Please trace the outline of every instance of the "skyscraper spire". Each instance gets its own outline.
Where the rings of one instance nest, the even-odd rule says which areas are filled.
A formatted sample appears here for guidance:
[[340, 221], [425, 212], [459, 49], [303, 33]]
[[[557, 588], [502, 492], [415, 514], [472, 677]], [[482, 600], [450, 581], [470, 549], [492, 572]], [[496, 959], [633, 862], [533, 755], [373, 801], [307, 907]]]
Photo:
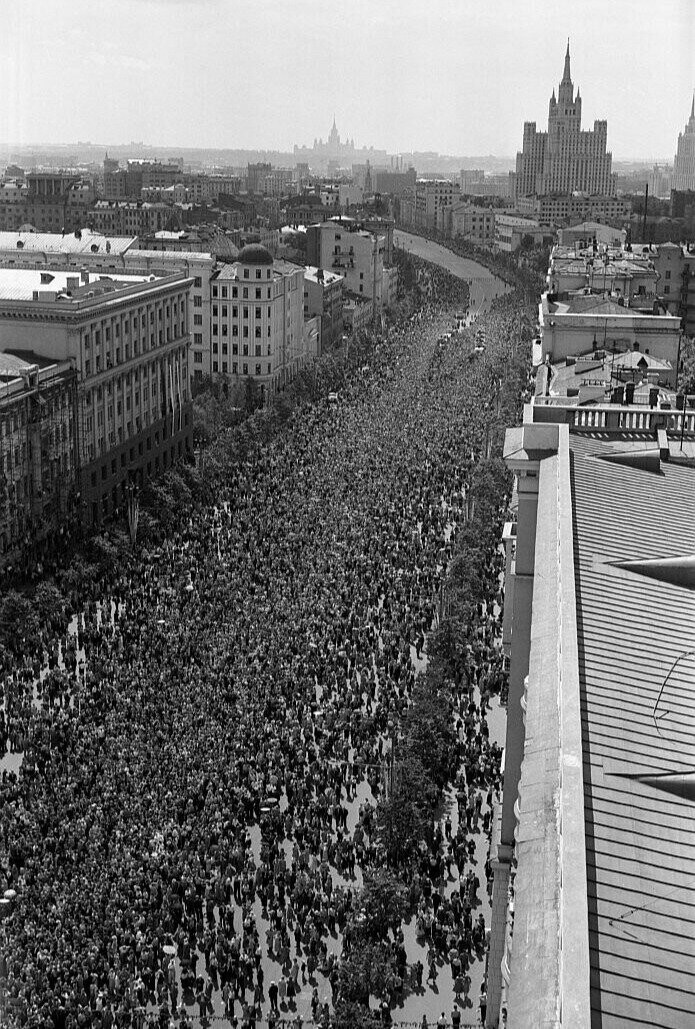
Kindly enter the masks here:
[[565, 58], [564, 69], [562, 81], [564, 83], [571, 83], [570, 66], [570, 55], [569, 38], [568, 36], [567, 48]]

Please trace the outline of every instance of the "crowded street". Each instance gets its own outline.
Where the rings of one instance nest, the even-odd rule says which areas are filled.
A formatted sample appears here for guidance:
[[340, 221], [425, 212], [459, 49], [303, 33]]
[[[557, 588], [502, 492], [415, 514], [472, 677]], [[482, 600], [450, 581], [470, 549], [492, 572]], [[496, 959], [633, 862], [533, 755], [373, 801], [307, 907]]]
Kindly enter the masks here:
[[[447, 617], [446, 596], [462, 527], [474, 515], [470, 497], [477, 466], [494, 458], [505, 418], [503, 387], [514, 362], [518, 298], [499, 296], [477, 322], [485, 331], [486, 349], [474, 356], [474, 330], [452, 331], [466, 292], [450, 284], [432, 304], [380, 338], [369, 362], [348, 377], [336, 397], [297, 407], [280, 434], [231, 466], [212, 503], [195, 502], [158, 547], [134, 549], [97, 582], [72, 584], [59, 618], [42, 630], [43, 654], [17, 646], [2, 653], [0, 894], [4, 892], [0, 970], [4, 1024], [35, 1029], [226, 1024], [243, 1026], [331, 1024], [343, 981], [340, 964], [350, 955], [366, 882], [391, 862], [377, 812], [394, 791], [395, 747], [428, 669], [431, 640]], [[384, 939], [394, 971], [373, 1012], [383, 1021], [421, 1026], [477, 1024], [484, 1011], [485, 946], [489, 908], [486, 869], [492, 810], [500, 785], [504, 671], [499, 637], [503, 556], [493, 543], [479, 557], [480, 573], [459, 644], [462, 670], [442, 685], [453, 741], [449, 763], [412, 858], [394, 866], [407, 891], [407, 911]], [[505, 504], [486, 527], [498, 541]]]

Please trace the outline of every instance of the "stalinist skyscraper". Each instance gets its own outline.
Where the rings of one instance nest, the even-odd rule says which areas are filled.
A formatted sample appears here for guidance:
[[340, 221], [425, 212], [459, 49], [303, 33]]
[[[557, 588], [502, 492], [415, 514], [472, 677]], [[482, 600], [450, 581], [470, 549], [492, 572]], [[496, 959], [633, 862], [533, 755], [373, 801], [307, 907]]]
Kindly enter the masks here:
[[677, 151], [674, 161], [674, 167], [672, 181], [672, 188], [678, 191], [695, 190], [695, 95], [692, 102], [690, 116], [683, 133], [679, 133]]
[[612, 196], [615, 192], [615, 182], [612, 172], [612, 154], [606, 151], [607, 135], [607, 123], [603, 120], [595, 120], [593, 131], [581, 131], [581, 112], [582, 102], [578, 89], [575, 94], [570, 72], [570, 53], [568, 42], [563, 75], [556, 98], [554, 89], [549, 105], [548, 131], [536, 132], [536, 122], [525, 122], [524, 127], [522, 152], [517, 154], [515, 175], [511, 178], [515, 197], [532, 196], [567, 195], [576, 192], [592, 195]]

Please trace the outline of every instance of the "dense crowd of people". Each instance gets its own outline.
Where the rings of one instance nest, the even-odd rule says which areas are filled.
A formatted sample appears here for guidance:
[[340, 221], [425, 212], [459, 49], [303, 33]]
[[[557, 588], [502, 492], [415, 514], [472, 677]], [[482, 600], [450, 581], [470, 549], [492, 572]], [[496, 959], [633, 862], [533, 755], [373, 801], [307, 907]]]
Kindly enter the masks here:
[[[347, 383], [335, 404], [327, 400], [296, 410], [281, 435], [234, 468], [214, 505], [200, 506], [154, 551], [136, 550], [94, 585], [74, 585], [58, 623], [44, 631], [44, 652], [5, 653], [0, 722], [0, 751], [24, 753], [18, 773], [3, 771], [0, 784], [0, 895], [4, 892], [0, 973], [5, 1024], [33, 1029], [139, 1029], [220, 1017], [244, 1027], [294, 1017], [330, 1024], [344, 930], [359, 897], [363, 873], [384, 865], [384, 850], [375, 828], [374, 799], [383, 793], [388, 728], [406, 712], [440, 609], [440, 598], [466, 512], [471, 475], [487, 441], [483, 409], [499, 384], [499, 340], [507, 337], [515, 308], [507, 297], [487, 319], [488, 353], [473, 361], [467, 332], [441, 339], [452, 323], [447, 298], [380, 340], [369, 363]], [[497, 620], [501, 556], [494, 551], [486, 555], [481, 595], [467, 643], [466, 675], [451, 686], [451, 714], [458, 738], [457, 810], [442, 814], [409, 877], [411, 909], [429, 957], [427, 966], [408, 962], [401, 932], [391, 936], [398, 978], [381, 1014], [385, 1022], [410, 990], [423, 990], [449, 964], [459, 1002], [468, 996], [471, 966], [485, 955], [485, 923], [476, 913], [481, 886], [474, 858], [476, 834], [490, 832], [492, 805], [499, 787], [500, 748], [489, 736], [486, 712], [503, 679]], [[297, 1007], [299, 993], [311, 989], [310, 1013]]]

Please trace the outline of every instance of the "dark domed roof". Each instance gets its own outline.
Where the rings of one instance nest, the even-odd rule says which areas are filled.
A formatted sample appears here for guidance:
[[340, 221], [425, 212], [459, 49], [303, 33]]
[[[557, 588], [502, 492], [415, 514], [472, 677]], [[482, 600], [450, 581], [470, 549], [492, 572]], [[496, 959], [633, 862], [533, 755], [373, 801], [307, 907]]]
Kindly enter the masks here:
[[260, 244], [255, 243], [248, 244], [242, 248], [238, 255], [238, 259], [241, 263], [255, 265], [273, 265], [273, 257], [267, 248]]

